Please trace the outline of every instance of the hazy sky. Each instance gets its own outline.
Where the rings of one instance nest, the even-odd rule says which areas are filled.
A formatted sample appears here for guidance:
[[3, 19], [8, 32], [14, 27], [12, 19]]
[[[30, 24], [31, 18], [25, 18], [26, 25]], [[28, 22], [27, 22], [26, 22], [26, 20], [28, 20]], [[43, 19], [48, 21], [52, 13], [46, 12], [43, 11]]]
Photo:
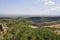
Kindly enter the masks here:
[[60, 16], [60, 0], [0, 0], [0, 13], [1, 17], [3, 15], [25, 15], [30, 16], [28, 15], [34, 16], [38, 16], [36, 15], [41, 16], [43, 15], [44, 16], [45, 15], [50, 16], [48, 15], [56, 16]]

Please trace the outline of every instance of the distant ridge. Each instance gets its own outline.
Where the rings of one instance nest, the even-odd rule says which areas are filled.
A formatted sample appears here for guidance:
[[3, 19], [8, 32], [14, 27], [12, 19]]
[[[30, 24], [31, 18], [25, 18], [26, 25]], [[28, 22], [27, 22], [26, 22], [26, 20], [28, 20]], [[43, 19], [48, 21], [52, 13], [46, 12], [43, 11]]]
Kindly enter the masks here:
[[55, 21], [60, 20], [60, 17], [28, 17], [30, 18], [26, 18], [35, 22], [43, 22], [48, 21], [46, 22]]

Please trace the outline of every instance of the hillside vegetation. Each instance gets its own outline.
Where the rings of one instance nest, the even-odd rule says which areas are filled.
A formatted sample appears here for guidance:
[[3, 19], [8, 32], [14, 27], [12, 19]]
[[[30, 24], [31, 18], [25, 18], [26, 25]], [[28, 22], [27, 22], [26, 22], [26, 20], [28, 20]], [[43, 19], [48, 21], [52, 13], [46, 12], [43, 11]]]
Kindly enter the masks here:
[[60, 24], [60, 17], [30, 17], [25, 19], [30, 20], [33, 22], [32, 25], [41, 26], [45, 26], [57, 24]]
[[0, 40], [60, 40], [60, 36], [58, 35], [53, 31], [49, 28], [42, 28], [44, 27], [40, 28], [31, 28], [30, 26], [32, 22], [33, 21], [27, 20], [23, 20], [20, 18], [1, 18], [0, 21], [0, 23], [3, 23], [1, 24], [5, 23], [6, 23], [6, 24], [8, 28], [8, 30], [6, 34], [5, 35], [1, 34], [0, 35]]

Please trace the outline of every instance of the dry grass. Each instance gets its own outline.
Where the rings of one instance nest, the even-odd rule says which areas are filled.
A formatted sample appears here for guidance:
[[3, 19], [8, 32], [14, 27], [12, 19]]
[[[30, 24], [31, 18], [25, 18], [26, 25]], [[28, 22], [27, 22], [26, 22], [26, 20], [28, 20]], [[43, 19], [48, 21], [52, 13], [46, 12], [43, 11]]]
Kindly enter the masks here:
[[36, 26], [32, 26], [32, 25], [29, 27], [34, 28], [39, 28]]
[[49, 27], [60, 28], [60, 24], [54, 24], [54, 25], [42, 26], [45, 27]]
[[[53, 24], [55, 25], [43, 26], [44, 27], [49, 27], [54, 28], [52, 27], [56, 28], [60, 28], [60, 24]], [[56, 30], [53, 32], [57, 32], [55, 33], [60, 34], [60, 30]], [[32, 28], [38, 28], [38, 26], [29, 26]]]

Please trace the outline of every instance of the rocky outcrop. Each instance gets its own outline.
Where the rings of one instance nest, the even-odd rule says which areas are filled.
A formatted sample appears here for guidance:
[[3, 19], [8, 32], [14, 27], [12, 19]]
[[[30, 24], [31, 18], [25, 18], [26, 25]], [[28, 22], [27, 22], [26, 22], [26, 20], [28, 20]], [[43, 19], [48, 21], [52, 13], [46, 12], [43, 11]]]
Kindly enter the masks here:
[[0, 23], [0, 33], [3, 35], [5, 35], [7, 32], [8, 27], [7, 27], [6, 23]]

